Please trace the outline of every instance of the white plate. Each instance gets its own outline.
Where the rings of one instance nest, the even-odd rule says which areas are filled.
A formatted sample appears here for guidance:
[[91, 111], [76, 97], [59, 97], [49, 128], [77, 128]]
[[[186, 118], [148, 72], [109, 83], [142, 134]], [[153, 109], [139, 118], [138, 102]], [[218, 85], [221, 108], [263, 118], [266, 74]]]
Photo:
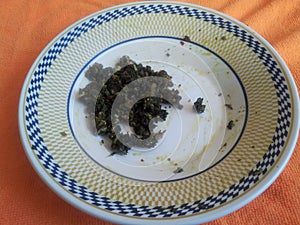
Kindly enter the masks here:
[[[284, 168], [294, 148], [299, 127], [299, 116], [298, 95], [291, 75], [283, 61], [270, 45], [252, 30], [234, 19], [215, 11], [194, 5], [182, 3], [158, 2], [143, 2], [118, 6], [101, 11], [85, 18], [66, 29], [47, 46], [34, 63], [26, 79], [20, 99], [19, 114], [20, 132], [27, 155], [42, 178], [61, 196], [73, 205], [95, 216], [118, 223], [127, 224], [194, 224], [208, 221], [224, 215], [246, 204], [269, 186]], [[108, 157], [111, 153], [107, 144], [100, 144], [101, 137], [92, 134], [88, 124], [84, 107], [78, 100], [78, 93], [88, 82], [84, 75], [88, 68], [96, 62], [112, 68], [122, 55], [127, 55], [136, 62], [151, 66], [155, 70], [165, 69], [171, 76], [182, 97], [181, 103], [184, 107], [180, 110], [170, 108], [167, 121], [160, 124], [162, 130], [167, 130], [155, 148], [146, 151], [133, 147], [126, 156], [115, 155]], [[207, 107], [203, 114], [196, 114], [193, 110], [193, 102], [199, 97], [203, 97]], [[226, 127], [231, 120], [235, 123], [231, 130]], [[183, 168], [182, 172], [174, 173], [179, 168]], [[187, 35], [191, 41], [183, 39]]]

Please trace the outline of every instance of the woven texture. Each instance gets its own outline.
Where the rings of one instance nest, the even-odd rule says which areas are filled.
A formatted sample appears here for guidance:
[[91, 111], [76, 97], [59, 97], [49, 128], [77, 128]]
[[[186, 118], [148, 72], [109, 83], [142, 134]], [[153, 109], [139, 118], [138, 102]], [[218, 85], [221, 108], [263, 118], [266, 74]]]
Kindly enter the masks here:
[[[3, 35], [0, 45], [1, 80], [0, 85], [0, 91], [5, 97], [1, 98], [1, 142], [3, 142], [1, 150], [0, 177], [0, 224], [110, 224], [87, 215], [73, 208], [51, 192], [31, 168], [18, 138], [17, 115], [17, 106], [20, 90], [27, 72], [34, 60], [47, 43], [66, 27], [84, 16], [101, 9], [121, 3], [127, 3], [123, 1], [110, 1], [103, 3], [92, 1], [52, 1], [47, 3], [39, 1], [10, 1], [5, 8], [0, 9], [1, 20], [0, 25], [0, 30]], [[298, 44], [300, 40], [300, 29], [299, 22], [300, 4], [299, 0], [291, 1], [254, 1], [248, 2], [241, 0], [239, 1], [220, 1], [216, 2], [206, 1], [188, 1], [190, 2], [216, 9], [242, 21], [255, 30], [270, 42], [281, 55], [288, 65], [295, 79], [299, 91], [300, 70], [300, 56]], [[285, 170], [275, 183], [261, 196], [248, 205], [234, 213], [209, 224], [300, 224], [299, 210], [300, 180], [293, 178], [298, 176], [300, 167], [299, 160], [299, 144], [298, 144], [290, 162]], [[56, 46], [57, 51], [65, 46], [63, 41], [61, 46]], [[45, 59], [45, 68], [49, 59]], [[67, 38], [65, 43], [71, 40]]]

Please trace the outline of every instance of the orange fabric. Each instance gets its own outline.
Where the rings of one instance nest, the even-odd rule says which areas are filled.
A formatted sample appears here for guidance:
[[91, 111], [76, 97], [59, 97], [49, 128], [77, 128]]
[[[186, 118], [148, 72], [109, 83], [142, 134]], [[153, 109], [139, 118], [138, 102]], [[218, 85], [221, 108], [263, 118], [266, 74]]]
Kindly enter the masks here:
[[[0, 10], [0, 92], [1, 96], [0, 121], [0, 137], [1, 141], [0, 154], [0, 225], [23, 224], [38, 224], [73, 225], [90, 224], [107, 225], [111, 223], [100, 220], [86, 214], [72, 207], [62, 200], [47, 187], [32, 168], [23, 150], [19, 136], [17, 115], [19, 95], [25, 77], [35, 59], [45, 46], [51, 40], [63, 29], [77, 20], [89, 14], [113, 5], [128, 2], [128, 0], [110, 0], [106, 1], [94, 0], [11, 0], [3, 1]], [[216, 1], [208, 0], [186, 0], [189, 2], [216, 9], [244, 22], [260, 34], [273, 45], [287, 63], [296, 81], [298, 91], [300, 87], [300, 0], [220, 0]], [[298, 144], [285, 170], [271, 187], [248, 205], [229, 215], [208, 224], [217, 225], [264, 224], [281, 225], [286, 224], [293, 225], [300, 224], [300, 143], [298, 138]]]

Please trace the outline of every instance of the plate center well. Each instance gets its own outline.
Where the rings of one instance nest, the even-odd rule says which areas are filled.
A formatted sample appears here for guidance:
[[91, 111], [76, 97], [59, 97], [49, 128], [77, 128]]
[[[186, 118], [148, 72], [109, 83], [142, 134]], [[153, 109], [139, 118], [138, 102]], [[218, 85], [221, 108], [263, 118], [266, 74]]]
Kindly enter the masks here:
[[[97, 165], [121, 176], [138, 180], [158, 182], [184, 178], [198, 173], [209, 167], [217, 158], [221, 156], [219, 150], [224, 144], [228, 113], [228, 108], [225, 107], [228, 96], [227, 92], [232, 92], [228, 84], [237, 81], [231, 69], [221, 60], [208, 50], [189, 42], [182, 43], [180, 39], [154, 37], [137, 39], [118, 44], [100, 53], [86, 65], [75, 81], [70, 94], [69, 107], [70, 116], [69, 121], [75, 138], [81, 148]], [[166, 107], [168, 114], [167, 121], [159, 122], [156, 131], [166, 131], [155, 147], [148, 149], [134, 147], [125, 155], [116, 155], [111, 156], [110, 145], [109, 141], [105, 140], [103, 145], [102, 137], [94, 135], [87, 121], [84, 106], [77, 100], [79, 89], [85, 87], [89, 82], [84, 75], [88, 68], [96, 62], [101, 64], [105, 67], [109, 66], [113, 67], [124, 54], [128, 56], [137, 63], [150, 66], [155, 71], [165, 70], [172, 78], [174, 88], [178, 90], [181, 97], [182, 110], [174, 107]], [[203, 98], [206, 106], [204, 113], [198, 115], [193, 108], [193, 104], [199, 97]], [[239, 95], [243, 97], [242, 90], [237, 90], [229, 96], [239, 104], [245, 104]]]

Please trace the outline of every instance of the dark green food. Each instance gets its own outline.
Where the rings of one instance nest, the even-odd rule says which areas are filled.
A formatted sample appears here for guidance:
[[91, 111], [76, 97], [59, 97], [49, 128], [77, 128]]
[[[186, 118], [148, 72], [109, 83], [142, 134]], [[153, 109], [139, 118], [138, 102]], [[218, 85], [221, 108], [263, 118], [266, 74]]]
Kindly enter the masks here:
[[205, 111], [206, 105], [203, 104], [203, 98], [199, 97], [195, 103], [194, 101], [194, 109], [195, 109], [197, 113], [203, 113]]
[[230, 120], [227, 126], [227, 127], [230, 131], [234, 126], [234, 121], [232, 120]]
[[179, 167], [174, 171], [172, 172], [175, 173], [179, 173], [183, 172], [183, 169]]
[[[162, 121], [166, 120], [168, 113], [163, 107], [165, 105], [173, 105], [179, 108], [183, 107], [178, 103], [181, 99], [178, 90], [170, 89], [173, 85], [171, 78], [165, 70], [157, 71], [153, 71], [151, 67], [135, 63], [126, 56], [123, 56], [120, 60], [115, 69], [108, 67], [104, 68], [103, 65], [96, 63], [88, 69], [85, 75], [90, 81], [87, 86], [79, 91], [79, 100], [85, 104], [88, 115], [95, 118], [97, 134], [110, 139], [111, 143], [111, 150], [113, 154], [117, 153], [122, 155], [126, 154], [130, 148], [128, 142], [132, 146], [140, 146], [149, 148], [155, 146], [164, 132], [153, 133], [158, 121]], [[130, 110], [129, 119], [129, 124], [135, 134], [123, 134], [120, 127], [113, 129], [111, 118], [112, 116], [122, 123], [127, 116], [122, 114], [123, 110], [115, 115], [111, 115], [112, 106], [116, 98], [122, 89], [131, 82], [136, 81], [140, 78], [149, 77], [149, 76], [166, 78], [170, 81], [157, 84], [151, 86], [151, 90], [156, 97], [147, 97], [142, 99], [135, 103], [131, 109], [129, 107], [130, 99], [124, 99], [121, 106], [125, 109], [126, 107]], [[163, 96], [158, 96], [156, 90], [160, 89], [167, 90], [168, 98], [170, 102], [164, 100]], [[134, 135], [144, 142], [141, 143], [130, 143], [130, 135]], [[121, 135], [124, 139], [129, 141], [123, 143], [118, 139], [116, 134]], [[140, 89], [147, 88], [143, 82], [139, 82]], [[136, 94], [132, 89], [132, 95]], [[149, 123], [152, 119], [153, 123]]]

